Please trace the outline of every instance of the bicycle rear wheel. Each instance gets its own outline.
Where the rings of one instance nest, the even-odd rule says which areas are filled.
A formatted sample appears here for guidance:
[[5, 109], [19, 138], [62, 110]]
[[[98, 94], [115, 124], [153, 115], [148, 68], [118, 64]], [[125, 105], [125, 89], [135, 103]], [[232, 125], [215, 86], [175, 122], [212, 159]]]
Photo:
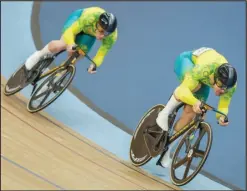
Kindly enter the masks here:
[[[73, 79], [76, 71], [75, 67], [73, 65], [69, 65], [68, 67], [59, 69], [54, 72], [45, 80], [43, 82], [35, 91], [32, 96], [27, 106], [27, 110], [32, 113], [38, 112], [39, 111], [45, 108], [55, 101], [67, 88], [69, 86]], [[51, 95], [52, 92], [56, 95], [52, 96], [47, 102], [47, 98]]]
[[153, 158], [152, 157], [149, 153], [149, 151], [145, 143], [144, 133], [146, 132], [147, 128], [155, 124], [156, 124], [156, 119], [158, 114], [165, 106], [160, 104], [158, 105], [156, 105], [147, 111], [142, 118], [139, 123], [132, 138], [131, 142], [130, 149], [129, 153], [131, 161], [134, 166], [141, 166], [145, 164], [151, 160]]
[[44, 70], [45, 69], [53, 62], [54, 58], [50, 57], [49, 58], [41, 59], [34, 67], [34, 68], [29, 71], [25, 68], [25, 64], [21, 65], [11, 76], [8, 80], [4, 88], [4, 93], [7, 97], [8, 96], [12, 95], [20, 91], [34, 81]]

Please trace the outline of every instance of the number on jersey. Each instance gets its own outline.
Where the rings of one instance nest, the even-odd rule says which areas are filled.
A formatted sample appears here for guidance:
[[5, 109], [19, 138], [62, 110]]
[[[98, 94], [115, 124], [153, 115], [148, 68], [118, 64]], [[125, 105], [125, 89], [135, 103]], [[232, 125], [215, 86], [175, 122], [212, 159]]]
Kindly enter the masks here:
[[198, 57], [199, 56], [209, 50], [212, 50], [212, 48], [211, 48], [204, 47], [200, 48], [194, 51], [193, 52], [192, 54]]

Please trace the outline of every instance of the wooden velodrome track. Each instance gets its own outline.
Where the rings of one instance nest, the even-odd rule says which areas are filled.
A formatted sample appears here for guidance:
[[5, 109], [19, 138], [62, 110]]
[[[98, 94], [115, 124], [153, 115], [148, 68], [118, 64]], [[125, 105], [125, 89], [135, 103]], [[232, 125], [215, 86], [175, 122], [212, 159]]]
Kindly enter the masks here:
[[33, 189], [50, 190], [64, 190], [81, 189], [88, 190], [90, 189], [119, 190], [180, 190], [181, 189], [151, 175], [139, 168], [134, 167], [129, 163], [118, 158], [114, 155], [67, 127], [48, 115], [44, 111], [34, 114], [29, 113], [26, 109], [27, 98], [18, 93], [7, 98], [3, 93], [3, 88], [6, 80], [1, 76], [1, 189], [6, 190], [29, 190]]

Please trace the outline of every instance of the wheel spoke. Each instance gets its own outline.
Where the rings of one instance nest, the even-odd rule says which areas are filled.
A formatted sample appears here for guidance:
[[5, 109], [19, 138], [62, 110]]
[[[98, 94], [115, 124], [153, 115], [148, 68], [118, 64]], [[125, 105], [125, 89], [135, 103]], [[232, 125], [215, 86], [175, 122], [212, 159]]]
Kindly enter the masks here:
[[189, 138], [188, 136], [185, 140], [186, 148], [186, 153], [188, 153], [191, 146], [189, 139]]
[[148, 129], [148, 133], [160, 134], [164, 133], [161, 131], [149, 130]]
[[50, 89], [42, 101], [40, 102], [39, 107], [42, 105], [51, 93], [51, 92], [54, 90]]
[[197, 147], [205, 133], [206, 133], [205, 129], [204, 128], [199, 132], [199, 136], [195, 143], [193, 147]]
[[59, 78], [57, 82], [54, 83], [57, 85], [59, 84], [60, 85], [69, 73], [68, 73], [62, 77], [60, 79]]
[[188, 175], [188, 174], [192, 161], [193, 157], [191, 157], [191, 159], [190, 157], [186, 166], [185, 172], [183, 178], [184, 180]]
[[204, 154], [205, 156], [205, 151], [199, 150], [200, 149], [195, 149], [194, 151], [194, 155], [195, 157], [199, 157], [203, 158]]
[[47, 86], [50, 87], [52, 88], [50, 89], [55, 89], [56, 85], [56, 83], [53, 83], [54, 79], [54, 76], [53, 79], [49, 81], [49, 82]]
[[188, 160], [187, 156], [184, 157], [184, 158], [179, 161], [175, 164], [174, 165], [175, 170], [176, 169], [186, 163]]
[[68, 72], [64, 74], [61, 75], [65, 75], [61, 77], [58, 79], [59, 80], [55, 82], [53, 88], [53, 90], [61, 90], [61, 88], [62, 90], [61, 85], [69, 74], [71, 73]]
[[33, 99], [37, 99], [43, 96], [44, 94], [45, 96], [47, 92], [51, 90], [49, 88], [45, 91], [40, 93], [40, 94], [33, 96]]

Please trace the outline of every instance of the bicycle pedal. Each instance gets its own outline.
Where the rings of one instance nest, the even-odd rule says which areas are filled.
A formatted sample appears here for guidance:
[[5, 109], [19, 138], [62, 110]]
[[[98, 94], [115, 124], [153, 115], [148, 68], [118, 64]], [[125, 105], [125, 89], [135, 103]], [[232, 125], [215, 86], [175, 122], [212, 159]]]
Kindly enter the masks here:
[[157, 166], [159, 166], [163, 167], [161, 163], [161, 159], [158, 159], [158, 161], [156, 163]]
[[31, 96], [34, 92], [37, 86], [37, 84], [36, 83], [32, 83], [33, 87], [31, 94]]
[[167, 145], [164, 149], [164, 150], [161, 154], [159, 158], [156, 163], [156, 165], [163, 167], [161, 163], [161, 161], [163, 157], [166, 153], [168, 149]]

